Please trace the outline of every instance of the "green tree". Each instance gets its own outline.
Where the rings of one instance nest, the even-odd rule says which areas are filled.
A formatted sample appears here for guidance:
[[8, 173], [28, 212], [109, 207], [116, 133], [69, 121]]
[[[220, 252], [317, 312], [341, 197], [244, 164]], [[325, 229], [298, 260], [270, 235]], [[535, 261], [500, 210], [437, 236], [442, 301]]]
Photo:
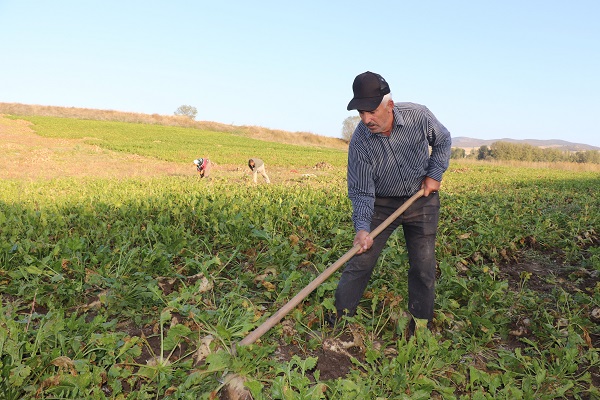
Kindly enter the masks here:
[[509, 160], [517, 158], [517, 146], [507, 142], [498, 141], [493, 143], [490, 147], [495, 159], [502, 160]]
[[358, 116], [351, 116], [346, 118], [343, 122], [342, 131], [342, 139], [348, 143], [351, 139], [353, 134], [357, 126], [360, 121], [360, 117]]
[[490, 159], [492, 154], [490, 148], [489, 149], [487, 145], [483, 145], [479, 148], [477, 156], [478, 161], [479, 160], [483, 160]]
[[461, 159], [466, 157], [466, 153], [465, 149], [461, 148], [451, 148], [451, 158], [454, 159]]
[[552, 148], [539, 148], [526, 143], [522, 144], [518, 144], [499, 141], [493, 143], [490, 148], [491, 157], [497, 160], [514, 160], [540, 162], [548, 162], [569, 161], [570, 158], [568, 153]]
[[600, 164], [600, 151], [594, 150], [590, 150], [592, 151], [586, 151], [576, 152], [574, 156], [573, 157], [573, 161], [577, 162], [578, 163], [589, 163]]
[[192, 120], [196, 118], [197, 114], [197, 110], [195, 107], [188, 105], [180, 105], [182, 106], [178, 107], [174, 114], [180, 116], [186, 116]]

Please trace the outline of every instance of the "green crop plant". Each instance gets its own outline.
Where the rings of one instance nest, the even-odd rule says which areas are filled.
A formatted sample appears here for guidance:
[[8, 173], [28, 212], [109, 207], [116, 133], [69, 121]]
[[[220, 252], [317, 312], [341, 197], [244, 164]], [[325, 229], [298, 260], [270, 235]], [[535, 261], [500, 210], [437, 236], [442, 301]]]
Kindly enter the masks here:
[[[405, 338], [408, 262], [401, 230], [392, 236], [379, 261], [356, 316], [347, 319], [336, 330], [325, 326], [323, 314], [334, 309], [333, 298], [339, 272], [323, 283], [278, 324], [252, 345], [231, 349], [351, 247], [354, 233], [344, 177], [345, 152], [258, 142], [240, 135], [134, 124], [28, 117], [39, 135], [87, 140], [104, 148], [184, 163], [198, 157], [194, 149], [211, 146], [222, 163], [240, 163], [241, 155], [271, 153], [279, 166], [291, 169], [324, 161], [336, 168], [328, 176], [255, 186], [217, 176], [212, 180], [198, 180], [194, 175], [128, 179], [68, 178], [49, 180], [1, 180], [0, 192], [0, 391], [7, 398], [216, 398], [232, 373], [243, 377], [254, 398], [427, 398], [466, 399], [563, 398], [582, 399], [597, 397], [600, 329], [593, 313], [600, 305], [598, 230], [600, 223], [597, 173], [479, 163], [451, 163], [440, 192], [442, 205], [437, 250], [438, 270], [436, 309], [431, 332], [421, 327], [414, 338]], [[348, 374], [327, 379], [318, 364], [326, 360], [321, 350], [328, 339], [343, 339], [352, 325], [363, 329], [361, 352], [348, 358]]]

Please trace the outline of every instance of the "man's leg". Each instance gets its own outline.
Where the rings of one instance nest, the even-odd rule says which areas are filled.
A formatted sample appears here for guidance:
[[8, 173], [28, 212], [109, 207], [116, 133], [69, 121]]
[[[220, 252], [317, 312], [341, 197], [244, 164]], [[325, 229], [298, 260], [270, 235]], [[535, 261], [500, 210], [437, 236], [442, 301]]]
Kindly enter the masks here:
[[438, 193], [433, 193], [426, 197], [422, 197], [415, 202], [403, 216], [403, 227], [410, 267], [408, 273], [409, 311], [414, 317], [431, 321], [434, 314], [435, 286], [436, 269], [435, 246], [437, 228], [438, 224], [440, 203]]
[[[343, 271], [335, 293], [335, 304], [339, 316], [345, 314], [350, 316], [354, 315], [371, 276], [380, 254], [384, 247], [389, 237], [399, 225], [399, 220], [397, 219], [385, 229], [374, 239], [372, 247], [366, 252], [351, 258], [347, 263]], [[371, 232], [401, 206], [404, 200], [400, 199], [395, 199], [387, 198], [385, 199], [376, 199], [375, 206], [375, 211], [372, 219]]]

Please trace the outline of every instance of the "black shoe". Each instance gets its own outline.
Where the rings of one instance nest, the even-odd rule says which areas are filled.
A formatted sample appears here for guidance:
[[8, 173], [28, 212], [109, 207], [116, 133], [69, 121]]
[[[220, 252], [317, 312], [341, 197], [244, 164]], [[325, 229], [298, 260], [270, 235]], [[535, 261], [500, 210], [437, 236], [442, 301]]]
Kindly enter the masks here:
[[335, 327], [339, 321], [340, 319], [337, 313], [333, 312], [329, 312], [325, 313], [324, 318], [325, 324], [329, 326], [330, 327]]
[[416, 327], [415, 319], [411, 318], [405, 329], [405, 339], [408, 341], [414, 334]]
[[[405, 337], [407, 341], [413, 336], [414, 336], [416, 328], [416, 322], [414, 318], [415, 317], [411, 318], [405, 329]], [[426, 324], [425, 328], [426, 328], [431, 331], [432, 331], [433, 323], [430, 319]]]

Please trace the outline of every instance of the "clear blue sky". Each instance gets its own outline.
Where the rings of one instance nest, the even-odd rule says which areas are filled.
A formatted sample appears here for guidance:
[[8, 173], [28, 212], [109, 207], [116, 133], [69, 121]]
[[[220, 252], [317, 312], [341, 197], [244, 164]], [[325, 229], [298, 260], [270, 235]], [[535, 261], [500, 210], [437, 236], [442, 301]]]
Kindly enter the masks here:
[[453, 135], [485, 139], [559, 139], [600, 146], [600, 1], [366, 1], [248, 1], [28, 0], [0, 0], [0, 102], [106, 109], [153, 114], [171, 115], [181, 104], [197, 107], [199, 119], [238, 125], [253, 125], [339, 137], [344, 119], [357, 113], [347, 111], [354, 76], [368, 70], [382, 74], [389, 83], [395, 101], [411, 101], [427, 105]]

